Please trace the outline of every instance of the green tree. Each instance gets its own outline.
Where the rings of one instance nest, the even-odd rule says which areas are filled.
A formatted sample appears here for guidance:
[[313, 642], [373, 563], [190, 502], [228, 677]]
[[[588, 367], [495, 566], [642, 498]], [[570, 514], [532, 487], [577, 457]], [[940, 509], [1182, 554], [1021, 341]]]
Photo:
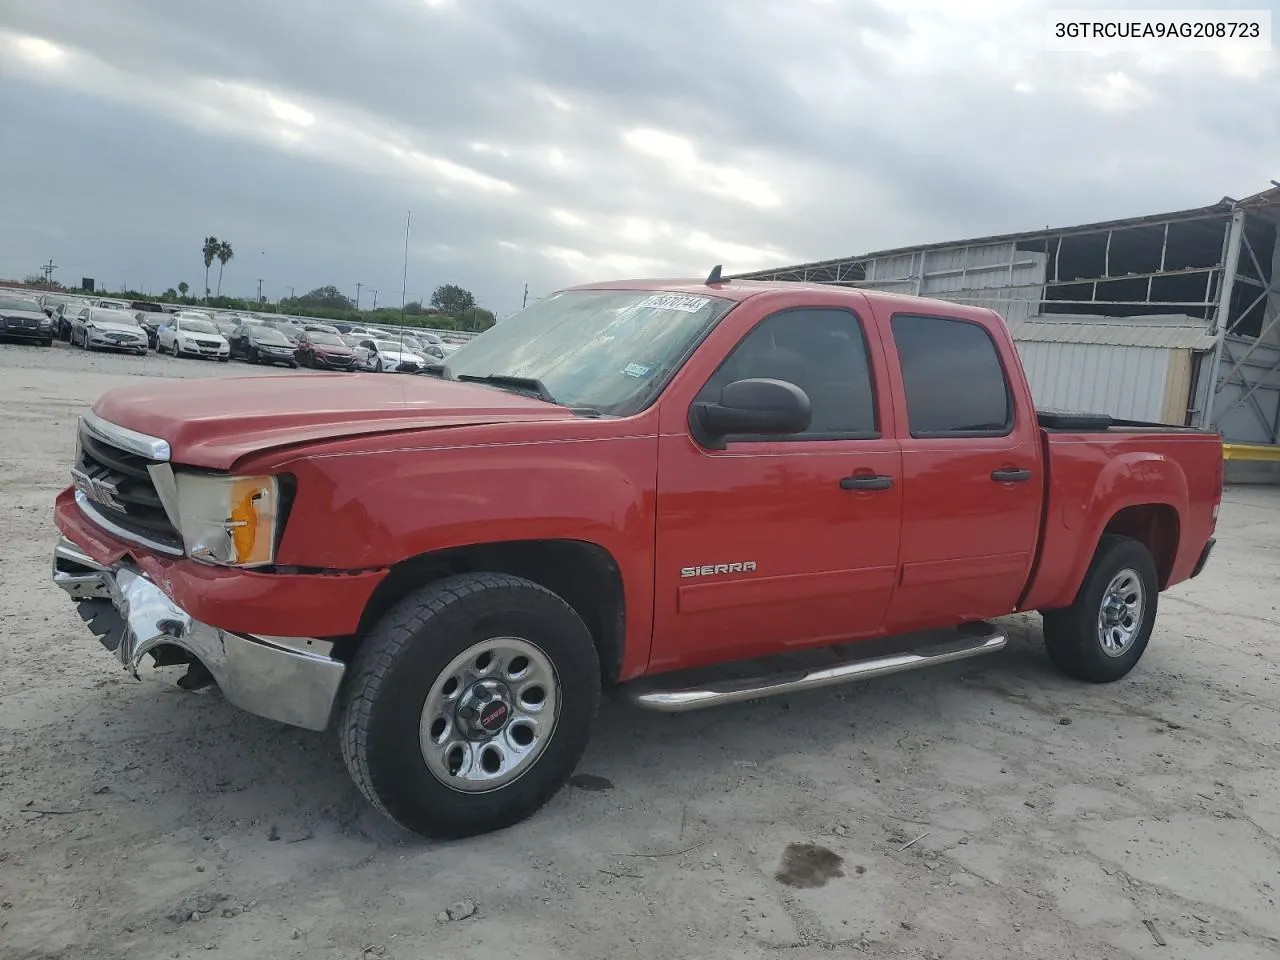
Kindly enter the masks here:
[[205, 269], [204, 294], [207, 301], [210, 291], [208, 284], [208, 276], [213, 260], [217, 257], [220, 244], [216, 236], [210, 235], [205, 238], [202, 250]]
[[181, 296], [184, 298], [187, 296], [189, 289], [189, 285], [184, 281], [179, 283], [177, 288]]
[[452, 284], [446, 284], [436, 288], [431, 297], [431, 306], [450, 316], [458, 316], [463, 312], [476, 306], [475, 296], [469, 291], [459, 286]]
[[425, 312], [421, 303], [417, 301], [411, 301], [405, 305], [403, 312], [406, 316], [420, 316]]
[[496, 316], [490, 311], [484, 308], [472, 306], [465, 309], [456, 316], [459, 330], [480, 332], [493, 326], [497, 321]]
[[334, 285], [327, 285], [315, 289], [289, 302], [292, 308], [309, 309], [354, 310], [354, 303], [347, 297]]
[[223, 272], [226, 263], [233, 259], [234, 255], [233, 249], [229, 242], [224, 240], [219, 242], [215, 254], [220, 263], [220, 267], [217, 288], [217, 296], [221, 296], [220, 290]]
[[164, 291], [161, 299], [168, 300], [175, 300], [179, 298], [179, 294], [177, 290], [171, 287]]

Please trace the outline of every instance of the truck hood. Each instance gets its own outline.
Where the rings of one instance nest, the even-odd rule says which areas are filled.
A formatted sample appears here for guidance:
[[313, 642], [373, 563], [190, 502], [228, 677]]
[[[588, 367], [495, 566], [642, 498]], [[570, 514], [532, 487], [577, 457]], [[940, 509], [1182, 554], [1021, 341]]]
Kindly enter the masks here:
[[108, 391], [93, 405], [93, 413], [110, 422], [169, 442], [174, 463], [220, 470], [230, 469], [241, 457], [279, 447], [380, 433], [485, 424], [569, 419], [574, 416], [568, 409], [491, 387], [422, 377], [393, 377], [368, 374], [341, 373], [166, 381]]

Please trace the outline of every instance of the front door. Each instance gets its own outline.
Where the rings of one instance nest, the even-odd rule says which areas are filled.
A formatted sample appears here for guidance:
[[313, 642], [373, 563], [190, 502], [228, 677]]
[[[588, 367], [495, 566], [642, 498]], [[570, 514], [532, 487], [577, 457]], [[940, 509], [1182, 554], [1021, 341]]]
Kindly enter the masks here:
[[871, 351], [859, 317], [845, 308], [790, 309], [764, 317], [749, 330], [693, 399], [716, 401], [726, 383], [749, 378], [772, 378], [795, 383], [809, 395], [813, 418], [807, 433], [789, 438], [729, 437], [723, 451], [702, 448], [687, 428], [663, 432], [659, 440], [654, 633], [650, 669], [657, 671], [751, 657], [784, 649], [846, 640], [881, 632], [895, 582], [901, 503], [900, 453], [892, 433], [888, 394], [875, 386], [883, 380], [883, 353]]

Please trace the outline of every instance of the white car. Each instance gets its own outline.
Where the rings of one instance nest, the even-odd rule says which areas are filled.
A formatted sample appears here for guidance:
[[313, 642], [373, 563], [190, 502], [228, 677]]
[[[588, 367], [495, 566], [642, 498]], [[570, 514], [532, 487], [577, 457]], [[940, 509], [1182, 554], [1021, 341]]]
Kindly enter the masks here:
[[213, 320], [206, 316], [179, 313], [172, 316], [167, 323], [158, 329], [156, 353], [171, 353], [176, 357], [188, 356], [203, 357], [225, 362], [230, 361], [230, 344]]
[[130, 302], [112, 298], [96, 298], [91, 302], [90, 306], [116, 310], [129, 310], [130, 306]]
[[362, 339], [354, 349], [357, 356], [357, 363], [360, 369], [379, 373], [386, 372], [395, 372], [418, 373], [426, 367], [427, 363], [425, 358], [403, 346], [397, 341], [378, 339]]
[[140, 326], [133, 314], [126, 309], [113, 309], [97, 306], [91, 306], [80, 310], [71, 324], [70, 341], [73, 346], [78, 345], [89, 351], [101, 349], [126, 351], [145, 356], [148, 348], [147, 332]]

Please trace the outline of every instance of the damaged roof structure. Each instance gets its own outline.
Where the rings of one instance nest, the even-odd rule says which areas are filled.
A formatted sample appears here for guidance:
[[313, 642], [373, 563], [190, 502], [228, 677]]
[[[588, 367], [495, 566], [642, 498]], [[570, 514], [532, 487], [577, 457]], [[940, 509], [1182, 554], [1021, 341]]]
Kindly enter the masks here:
[[1017, 340], [1039, 405], [1091, 410], [1134, 419], [1217, 427], [1230, 442], [1277, 444], [1280, 438], [1280, 182], [1272, 188], [1241, 200], [1228, 197], [1204, 207], [1090, 224], [893, 249], [736, 275], [733, 279], [761, 279], [827, 283], [892, 291], [990, 307], [1003, 315]]

